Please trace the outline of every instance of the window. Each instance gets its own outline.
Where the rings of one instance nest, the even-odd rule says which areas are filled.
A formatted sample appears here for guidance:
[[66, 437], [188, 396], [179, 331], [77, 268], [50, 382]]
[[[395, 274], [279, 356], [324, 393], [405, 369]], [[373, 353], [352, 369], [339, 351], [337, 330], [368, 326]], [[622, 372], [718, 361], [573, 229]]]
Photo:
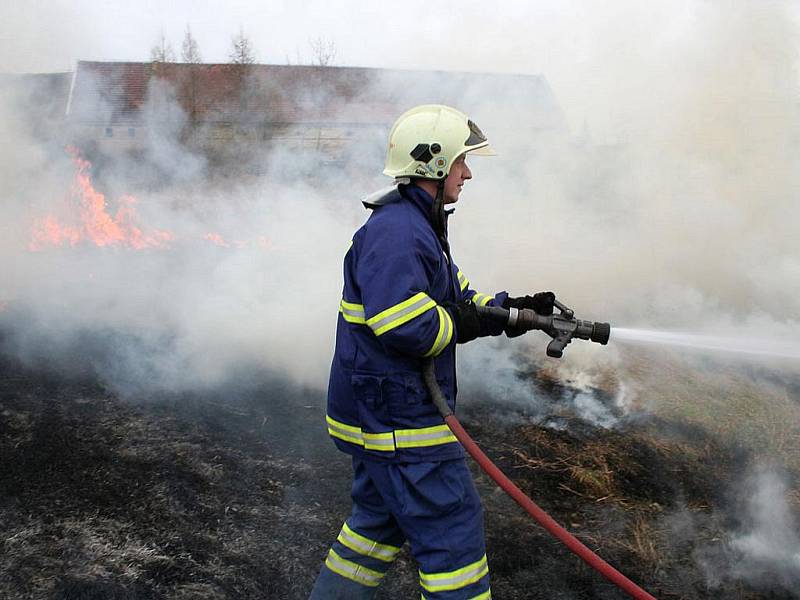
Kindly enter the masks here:
[[112, 137], [113, 137], [113, 128], [109, 127], [106, 127], [105, 130], [105, 137], [109, 138]]
[[136, 134], [136, 132], [135, 128], [131, 127], [129, 127], [127, 131], [128, 131], [128, 137], [130, 138], [134, 138]]

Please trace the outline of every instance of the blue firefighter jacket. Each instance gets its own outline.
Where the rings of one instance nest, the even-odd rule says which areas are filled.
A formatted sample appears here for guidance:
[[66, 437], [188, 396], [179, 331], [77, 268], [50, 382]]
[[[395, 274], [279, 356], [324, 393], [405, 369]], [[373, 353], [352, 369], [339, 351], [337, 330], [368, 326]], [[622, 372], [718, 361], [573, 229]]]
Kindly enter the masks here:
[[[343, 297], [340, 303], [334, 355], [329, 381], [327, 419], [328, 432], [340, 450], [364, 459], [400, 462], [439, 461], [463, 457], [463, 450], [432, 403], [422, 378], [422, 360], [434, 356], [438, 382], [451, 408], [455, 410], [456, 396], [455, 349], [457, 333], [445, 304], [469, 299], [480, 305], [500, 305], [507, 296], [505, 292], [492, 296], [472, 290], [467, 279], [448, 256], [431, 223], [432, 198], [423, 189], [410, 185], [401, 185], [378, 206], [373, 206], [371, 216], [356, 233], [345, 256]], [[483, 323], [481, 335], [499, 335], [503, 329]]]

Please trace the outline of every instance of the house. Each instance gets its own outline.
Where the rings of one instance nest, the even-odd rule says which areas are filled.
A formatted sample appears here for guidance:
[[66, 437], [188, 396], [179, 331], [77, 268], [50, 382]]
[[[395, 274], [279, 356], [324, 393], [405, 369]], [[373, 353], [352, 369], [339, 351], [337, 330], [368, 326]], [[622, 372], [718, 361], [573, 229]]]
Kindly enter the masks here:
[[153, 136], [172, 136], [190, 149], [205, 154], [210, 165], [242, 165], [260, 161], [264, 156], [278, 150], [304, 161], [342, 164], [363, 152], [383, 152], [386, 136], [394, 119], [407, 108], [420, 103], [444, 103], [481, 113], [480, 124], [493, 138], [502, 133], [518, 137], [527, 130], [529, 141], [548, 134], [566, 134], [565, 122], [547, 83], [542, 76], [455, 72], [389, 70], [353, 67], [119, 62], [79, 62], [73, 75], [66, 104], [66, 119], [70, 135], [77, 143], [107, 155], [143, 151]]

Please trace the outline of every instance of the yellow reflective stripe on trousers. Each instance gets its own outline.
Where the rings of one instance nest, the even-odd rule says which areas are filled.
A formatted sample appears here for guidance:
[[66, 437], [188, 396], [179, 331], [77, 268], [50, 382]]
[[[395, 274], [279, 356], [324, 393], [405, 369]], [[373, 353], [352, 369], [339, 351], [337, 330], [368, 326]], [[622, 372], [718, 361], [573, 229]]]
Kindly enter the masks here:
[[437, 305], [436, 308], [439, 319], [439, 328], [437, 336], [433, 345], [429, 351], [423, 356], [437, 356], [445, 349], [452, 339], [454, 327], [449, 313], [443, 308]]
[[426, 574], [419, 570], [420, 583], [424, 589], [430, 592], [448, 591], [459, 589], [476, 582], [489, 573], [486, 554], [481, 559], [460, 569], [449, 572]]
[[346, 302], [343, 298], [340, 302], [339, 310], [342, 314], [345, 320], [352, 323], [365, 324], [366, 320], [365, 310], [363, 305], [354, 303]]
[[471, 299], [473, 303], [479, 306], [486, 306], [490, 301], [494, 299], [493, 296], [488, 295], [480, 292], [476, 292]]
[[343, 545], [360, 554], [386, 562], [390, 562], [394, 560], [401, 549], [390, 545], [382, 544], [361, 535], [355, 532], [345, 523], [337, 539]]
[[409, 321], [436, 306], [436, 302], [423, 292], [419, 292], [410, 298], [387, 309], [368, 319], [366, 323], [372, 329], [377, 337]]
[[357, 445], [363, 446], [364, 444], [363, 434], [360, 428], [339, 422], [326, 415], [326, 419], [328, 427], [328, 433], [332, 436]]
[[457, 442], [457, 438], [453, 435], [448, 426], [446, 424], [425, 428], [396, 430], [394, 431], [396, 445], [398, 449], [420, 447], [426, 447], [454, 442]]
[[463, 293], [463, 290], [467, 288], [469, 284], [469, 281], [463, 273], [459, 270], [457, 274], [460, 289]]
[[363, 585], [374, 587], [378, 585], [384, 574], [362, 566], [342, 558], [331, 548], [325, 563], [330, 570], [340, 575]]
[[[487, 590], [487, 591], [476, 596], [470, 598], [467, 600], [491, 600], [491, 590]], [[421, 600], [427, 600], [424, 595], [425, 594], [421, 594]]]

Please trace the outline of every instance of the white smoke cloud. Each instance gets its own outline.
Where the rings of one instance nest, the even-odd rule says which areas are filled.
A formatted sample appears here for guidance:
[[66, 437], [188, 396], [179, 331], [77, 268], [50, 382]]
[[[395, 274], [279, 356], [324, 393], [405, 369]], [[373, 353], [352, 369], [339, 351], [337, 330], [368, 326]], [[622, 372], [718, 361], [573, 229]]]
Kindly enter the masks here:
[[710, 587], [715, 590], [727, 581], [745, 580], [762, 589], [774, 589], [779, 588], [795, 593], [800, 583], [800, 539], [798, 535], [796, 511], [789, 502], [790, 488], [785, 477], [766, 465], [761, 465], [750, 472], [742, 484], [743, 509], [737, 516], [741, 524], [717, 550], [708, 548], [698, 553], [698, 559], [705, 572]]

